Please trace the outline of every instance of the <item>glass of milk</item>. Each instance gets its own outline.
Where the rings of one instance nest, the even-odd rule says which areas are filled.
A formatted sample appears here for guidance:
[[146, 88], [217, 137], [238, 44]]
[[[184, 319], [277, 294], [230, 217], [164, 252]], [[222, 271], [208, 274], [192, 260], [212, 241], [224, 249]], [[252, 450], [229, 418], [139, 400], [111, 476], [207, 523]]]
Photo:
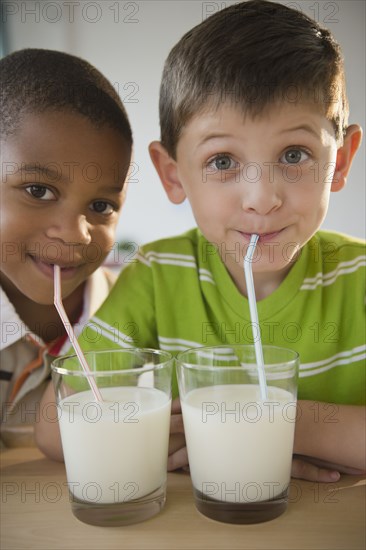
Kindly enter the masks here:
[[52, 375], [54, 383], [70, 499], [73, 513], [79, 520], [93, 525], [110, 526], [127, 525], [142, 521], [158, 513], [164, 505], [166, 497], [167, 464], [171, 401], [171, 380], [173, 360], [169, 352], [147, 349], [121, 349], [90, 352], [85, 354], [93, 378], [104, 401], [96, 401], [86, 376], [75, 355], [56, 359], [52, 365]]
[[271, 346], [263, 346], [263, 350], [268, 398], [262, 402], [254, 346], [245, 345], [193, 348], [177, 355], [177, 374], [191, 477], [197, 510], [215, 520], [231, 523], [256, 523], [272, 519], [283, 513], [287, 507], [293, 448], [296, 414], [297, 380], [300, 356], [292, 350]]

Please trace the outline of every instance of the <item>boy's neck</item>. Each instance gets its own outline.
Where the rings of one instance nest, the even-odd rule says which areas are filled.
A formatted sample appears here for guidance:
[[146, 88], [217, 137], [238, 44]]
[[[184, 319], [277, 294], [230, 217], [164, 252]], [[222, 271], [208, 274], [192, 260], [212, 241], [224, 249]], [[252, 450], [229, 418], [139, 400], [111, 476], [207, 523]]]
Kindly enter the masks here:
[[[0, 280], [2, 287], [19, 316], [26, 326], [35, 334], [41, 338], [45, 343], [49, 343], [66, 334], [63, 324], [54, 305], [53, 304], [45, 305], [36, 303], [25, 296], [5, 277], [1, 276]], [[85, 283], [77, 288], [74, 292], [62, 302], [72, 325], [77, 322], [82, 312]]]
[[[268, 273], [253, 273], [253, 276], [256, 298], [257, 301], [261, 301], [274, 293], [284, 280], [291, 269], [293, 265], [291, 265], [280, 271]], [[238, 281], [234, 281], [238, 289], [244, 296], [248, 297], [248, 294], [244, 276]]]
[[282, 273], [271, 274], [271, 277], [268, 277], [268, 275], [259, 273], [254, 275], [254, 281], [256, 296], [257, 301], [263, 300], [272, 294], [280, 286], [287, 274], [288, 270], [285, 273], [281, 272]]

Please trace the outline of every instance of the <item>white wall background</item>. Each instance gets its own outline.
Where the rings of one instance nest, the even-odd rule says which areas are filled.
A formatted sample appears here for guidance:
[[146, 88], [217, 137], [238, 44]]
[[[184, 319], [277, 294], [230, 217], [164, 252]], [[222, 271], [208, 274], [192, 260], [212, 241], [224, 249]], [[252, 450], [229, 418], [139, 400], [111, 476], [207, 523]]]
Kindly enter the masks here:
[[[125, 1], [103, 0], [96, 1], [80, 0], [37, 1], [3, 0], [3, 20], [6, 32], [7, 53], [26, 47], [36, 47], [60, 50], [83, 57], [102, 71], [118, 90], [128, 112], [133, 129], [135, 144], [135, 172], [132, 176], [126, 201], [118, 229], [118, 238], [141, 243], [181, 232], [195, 225], [189, 206], [186, 202], [178, 206], [169, 203], [148, 155], [147, 147], [150, 141], [159, 138], [158, 111], [158, 93], [163, 65], [170, 49], [183, 34], [210, 14], [235, 2], [207, 2], [188, 0], [159, 1], [151, 0]], [[297, 8], [329, 28], [342, 46], [346, 62], [346, 71], [351, 109], [350, 123], [357, 122], [365, 129], [365, 0], [299, 0], [293, 1], [281, 0], [285, 4]], [[365, 237], [365, 140], [353, 166], [346, 189], [339, 193], [332, 194], [329, 212], [323, 227], [338, 230], [361, 237]]]

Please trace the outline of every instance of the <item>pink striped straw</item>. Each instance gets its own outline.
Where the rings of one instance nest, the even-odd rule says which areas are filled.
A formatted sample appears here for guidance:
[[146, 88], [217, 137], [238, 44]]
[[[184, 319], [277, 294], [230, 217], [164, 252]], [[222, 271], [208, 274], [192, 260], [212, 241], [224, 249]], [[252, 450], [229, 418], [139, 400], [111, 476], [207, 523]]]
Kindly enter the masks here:
[[62, 302], [61, 285], [61, 273], [60, 266], [54, 264], [54, 304], [58, 312], [71, 343], [75, 351], [81, 365], [85, 373], [90, 386], [96, 400], [102, 403], [103, 399], [93, 377], [89, 366], [79, 344], [67, 315]]

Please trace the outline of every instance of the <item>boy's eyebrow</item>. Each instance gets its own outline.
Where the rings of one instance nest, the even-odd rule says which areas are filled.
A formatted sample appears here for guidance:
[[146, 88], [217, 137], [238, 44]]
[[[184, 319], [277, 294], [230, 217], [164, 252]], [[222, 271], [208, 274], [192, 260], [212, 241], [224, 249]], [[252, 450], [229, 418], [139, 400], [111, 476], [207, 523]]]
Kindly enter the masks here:
[[114, 185], [109, 186], [104, 188], [104, 191], [107, 192], [116, 193], [120, 193], [122, 192], [124, 187], [124, 183], [123, 182], [120, 186]]
[[[20, 166], [19, 172], [36, 173], [48, 177], [53, 181], [58, 181], [65, 182], [69, 181], [69, 173], [62, 174], [62, 170], [53, 169], [47, 166], [43, 166], [38, 163], [25, 164], [25, 163]], [[113, 184], [105, 188], [104, 190], [114, 193], [122, 193], [124, 185], [124, 180], [114, 185]]]
[[[318, 139], [320, 138], [319, 133], [310, 125], [305, 123], [294, 127], [286, 128], [280, 131], [280, 134], [282, 134], [299, 131], [305, 131], [312, 134]], [[228, 138], [233, 137], [229, 134], [221, 133], [213, 133], [206, 136], [198, 143], [197, 147], [200, 147], [210, 140], [220, 138]]]
[[282, 134], [287, 133], [299, 131], [305, 131], [312, 134], [313, 135], [317, 138], [319, 139], [319, 134], [311, 125], [305, 124], [301, 124], [301, 125], [293, 127], [283, 129], [280, 133]]
[[53, 180], [57, 179], [58, 180], [65, 180], [66, 178], [62, 175], [62, 171], [47, 166], [43, 166], [39, 163], [32, 163], [30, 164], [22, 164], [20, 168], [20, 172], [29, 172], [41, 174], [48, 177]]
[[229, 134], [221, 133], [213, 133], [206, 136], [201, 140], [199, 142], [197, 146], [198, 147], [202, 146], [203, 145], [208, 141], [219, 138], [228, 138], [233, 137]]

